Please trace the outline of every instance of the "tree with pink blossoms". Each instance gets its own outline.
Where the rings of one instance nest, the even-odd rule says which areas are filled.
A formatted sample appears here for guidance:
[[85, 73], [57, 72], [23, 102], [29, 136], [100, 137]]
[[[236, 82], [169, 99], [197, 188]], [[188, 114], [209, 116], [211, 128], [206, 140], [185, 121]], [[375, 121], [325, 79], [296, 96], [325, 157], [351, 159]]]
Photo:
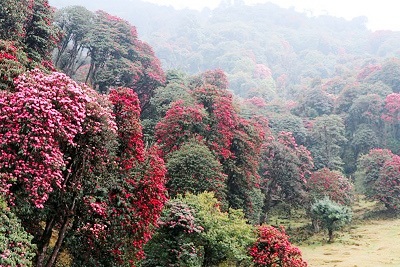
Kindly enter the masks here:
[[[142, 256], [142, 245], [149, 240], [166, 198], [164, 184], [165, 168], [163, 160], [159, 157], [157, 147], [144, 151], [139, 117], [140, 111], [138, 98], [131, 89], [119, 89], [111, 94], [109, 101], [107, 96], [102, 96], [84, 85], [79, 85], [63, 74], [59, 73], [45, 74], [36, 69], [15, 79], [15, 92], [0, 92], [0, 136], [1, 140], [0, 175], [1, 192], [15, 208], [17, 215], [24, 218], [24, 227], [33, 235], [37, 249], [35, 266], [54, 266], [61, 249], [66, 247], [75, 252], [74, 244], [79, 244], [83, 251], [87, 249], [85, 266], [112, 266], [99, 260], [106, 253], [111, 254], [110, 258], [115, 266], [126, 266]], [[49, 247], [50, 239], [57, 229], [55, 246]], [[45, 222], [44, 230], [40, 227], [40, 222]], [[79, 255], [72, 254], [79, 263]]]

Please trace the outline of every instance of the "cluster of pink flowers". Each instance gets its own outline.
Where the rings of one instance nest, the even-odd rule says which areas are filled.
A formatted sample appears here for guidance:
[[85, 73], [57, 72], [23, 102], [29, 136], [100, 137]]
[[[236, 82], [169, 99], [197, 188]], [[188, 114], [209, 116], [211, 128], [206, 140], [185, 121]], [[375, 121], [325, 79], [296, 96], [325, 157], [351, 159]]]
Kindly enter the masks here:
[[[37, 69], [15, 78], [15, 92], [0, 95], [0, 123], [3, 127], [0, 131], [1, 147], [2, 152], [0, 158], [0, 170], [3, 174], [0, 178], [0, 183], [9, 189], [10, 184], [19, 183], [23, 185], [29, 193], [31, 200], [39, 209], [43, 206], [54, 186], [61, 188], [63, 180], [63, 170], [68, 165], [68, 160], [64, 155], [63, 150], [68, 147], [76, 145], [74, 141], [75, 136], [82, 131], [82, 125], [86, 116], [86, 105], [90, 99], [85, 94], [80, 86], [63, 74], [57, 72], [47, 76]], [[8, 195], [12, 194], [8, 191]]]

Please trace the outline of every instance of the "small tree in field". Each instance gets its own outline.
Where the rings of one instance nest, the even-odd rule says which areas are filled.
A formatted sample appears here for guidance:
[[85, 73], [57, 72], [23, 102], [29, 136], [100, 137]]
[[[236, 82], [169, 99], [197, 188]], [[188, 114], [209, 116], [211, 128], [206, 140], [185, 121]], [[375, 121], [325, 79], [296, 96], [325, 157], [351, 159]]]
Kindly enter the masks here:
[[315, 217], [321, 221], [323, 227], [328, 230], [329, 239], [328, 241], [329, 243], [333, 242], [333, 231], [338, 229], [347, 223], [351, 222], [351, 218], [352, 214], [351, 211], [348, 207], [338, 204], [331, 200], [327, 196], [323, 199], [318, 201], [312, 206], [311, 211]]
[[258, 238], [254, 245], [250, 248], [249, 253], [252, 258], [255, 267], [306, 267], [307, 263], [302, 259], [301, 251], [296, 247], [292, 246], [292, 245], [289, 241], [289, 236], [287, 236], [283, 227], [279, 229], [271, 226], [264, 226], [259, 227]]

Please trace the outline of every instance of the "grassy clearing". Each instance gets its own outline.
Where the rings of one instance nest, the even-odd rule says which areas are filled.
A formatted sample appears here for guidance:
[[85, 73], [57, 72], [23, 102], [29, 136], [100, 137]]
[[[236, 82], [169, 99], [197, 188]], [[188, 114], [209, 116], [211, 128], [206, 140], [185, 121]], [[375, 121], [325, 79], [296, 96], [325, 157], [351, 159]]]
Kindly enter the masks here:
[[303, 258], [308, 262], [310, 267], [328, 266], [335, 267], [365, 267], [388, 266], [400, 266], [400, 258], [398, 253], [400, 250], [400, 218], [392, 214], [388, 214], [379, 204], [360, 199], [353, 208], [354, 216], [352, 224], [341, 231], [336, 232], [336, 238], [334, 243], [330, 244], [327, 243], [327, 235], [323, 232], [313, 236], [302, 242], [297, 244], [303, 254]]

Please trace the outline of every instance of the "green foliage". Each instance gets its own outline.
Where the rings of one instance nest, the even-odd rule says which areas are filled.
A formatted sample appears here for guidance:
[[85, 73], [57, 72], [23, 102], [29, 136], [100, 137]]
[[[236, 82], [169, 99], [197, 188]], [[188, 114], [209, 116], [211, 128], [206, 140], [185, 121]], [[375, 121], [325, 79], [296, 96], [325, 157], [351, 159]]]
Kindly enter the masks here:
[[204, 251], [205, 265], [217, 264], [226, 260], [231, 260], [239, 262], [248, 259], [246, 248], [253, 242], [254, 242], [255, 234], [251, 225], [247, 224], [242, 211], [231, 209], [227, 212], [221, 212], [220, 208], [220, 204], [214, 197], [212, 193], [204, 193], [197, 196], [190, 194], [186, 196], [185, 201], [189, 205], [193, 207], [200, 224], [204, 229], [202, 236], [205, 241]]
[[280, 132], [284, 131], [288, 132], [292, 132], [297, 144], [303, 145], [306, 143], [306, 139], [308, 134], [304, 126], [304, 124], [301, 118], [301, 117], [289, 114], [285, 114], [279, 113], [281, 114], [272, 115], [269, 120], [269, 124], [271, 128], [271, 131], [276, 135]]
[[329, 242], [333, 242], [333, 231], [339, 229], [343, 226], [351, 221], [352, 216], [352, 212], [348, 207], [338, 204], [331, 200], [327, 197], [323, 198], [312, 205], [311, 211], [314, 217], [322, 222], [322, 226], [328, 230]]
[[215, 198], [213, 193], [203, 193], [198, 195], [188, 194], [184, 197], [179, 196], [176, 200], [171, 200], [163, 214], [160, 227], [157, 232], [154, 239], [149, 242], [146, 249], [147, 259], [143, 261], [143, 266], [188, 266], [192, 267], [209, 266], [216, 266], [221, 263], [227, 261], [239, 263], [248, 261], [247, 249], [255, 240], [255, 233], [252, 226], [247, 224], [242, 211], [231, 209], [227, 212], [221, 212], [220, 207], [221, 203]]
[[59, 29], [53, 24], [54, 18], [54, 13], [47, 0], [34, 0], [32, 8], [32, 14], [27, 23], [26, 30], [26, 34], [24, 39], [24, 43], [26, 47], [25, 50], [29, 57], [35, 62], [37, 62], [51, 65], [51, 55], [52, 51], [56, 46], [57, 41], [58, 43]]
[[313, 118], [318, 117], [324, 115], [328, 115], [332, 113], [333, 109], [333, 103], [334, 99], [333, 99], [332, 95], [327, 94], [327, 93], [317, 86], [317, 87], [304, 91], [303, 95], [299, 102], [299, 105], [295, 108], [294, 112], [304, 117], [308, 117]]
[[368, 154], [362, 156], [359, 160], [357, 166], [357, 170], [359, 171], [362, 185], [363, 186], [364, 194], [370, 199], [374, 199], [377, 194], [379, 190], [377, 183], [380, 176], [380, 172], [383, 167], [387, 161], [391, 160], [394, 155], [390, 150], [384, 149], [371, 149]]
[[388, 60], [382, 65], [382, 69], [376, 72], [367, 79], [372, 83], [377, 81], [381, 81], [392, 88], [393, 92], [397, 93], [400, 92], [400, 79], [399, 81], [400, 73], [400, 61], [397, 59], [393, 58]]
[[263, 151], [262, 158], [259, 171], [262, 178], [261, 188], [265, 197], [262, 215], [260, 219], [260, 223], [266, 222], [266, 218], [271, 208], [281, 202], [288, 203], [292, 206], [298, 206], [303, 204], [307, 199], [306, 186], [306, 182], [310, 174], [313, 167], [313, 160], [310, 153], [305, 146], [297, 145], [294, 138], [291, 133], [281, 132], [276, 140], [272, 140], [264, 146]]
[[199, 225], [198, 221], [195, 217], [195, 211], [180, 199], [171, 199], [165, 207], [160, 218], [160, 224], [154, 236], [145, 247], [146, 258], [141, 263], [142, 267], [164, 266], [185, 267], [201, 267], [204, 260], [204, 247], [201, 245], [202, 241], [200, 235], [204, 229]]
[[167, 158], [167, 162], [166, 166], [168, 171], [168, 181], [167, 186], [172, 197], [174, 197], [178, 194], [184, 194], [188, 192], [196, 194], [206, 191], [210, 191], [215, 192], [216, 197], [222, 202], [225, 207], [226, 203], [226, 175], [223, 173], [222, 166], [213, 153], [209, 150], [207, 146], [192, 140], [182, 145], [180, 149], [169, 154]]
[[343, 122], [342, 118], [337, 115], [324, 115], [320, 117], [317, 117], [313, 123], [310, 135], [311, 135], [310, 150], [313, 156], [315, 164], [316, 169], [326, 167], [332, 170], [341, 170], [343, 163], [341, 158], [342, 146], [347, 140], [345, 137], [345, 126]]
[[25, 52], [21, 48], [14, 45], [14, 42], [10, 41], [0, 40], [0, 90], [7, 90], [12, 91], [14, 87], [13, 80], [21, 74], [25, 72], [28, 64], [28, 60]]
[[73, 6], [59, 9], [55, 15], [55, 23], [60, 29], [63, 35], [56, 50], [54, 61], [55, 66], [62, 70], [63, 72], [72, 77], [77, 78], [73, 77], [78, 69], [87, 62], [81, 58], [85, 45], [89, 41], [87, 38], [93, 23], [94, 16], [92, 12], [81, 6]]
[[20, 220], [10, 210], [6, 205], [2, 198], [0, 196], [0, 266], [21, 267], [26, 267], [33, 266], [32, 263], [33, 257], [35, 256], [35, 252], [36, 246], [31, 243], [33, 237], [25, 231], [21, 224]]
[[0, 39], [15, 41], [21, 41], [21, 37], [25, 35], [25, 27], [26, 19], [28, 15], [31, 11], [30, 9], [31, 5], [30, 0], [23, 0], [19, 1], [9, 0], [2, 0], [0, 7]]

